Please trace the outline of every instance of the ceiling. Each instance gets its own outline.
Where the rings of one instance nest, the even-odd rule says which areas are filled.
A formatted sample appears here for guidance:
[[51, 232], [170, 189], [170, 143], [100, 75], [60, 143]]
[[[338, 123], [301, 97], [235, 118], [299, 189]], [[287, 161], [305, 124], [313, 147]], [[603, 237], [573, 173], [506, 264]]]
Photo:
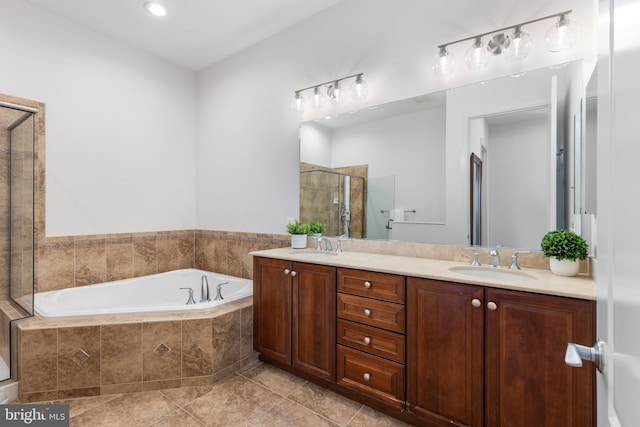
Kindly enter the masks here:
[[112, 38], [117, 39], [176, 64], [195, 71], [202, 69], [217, 61], [248, 47], [338, 3], [343, 0], [156, 0], [167, 8], [167, 16], [161, 18], [150, 15], [143, 6], [144, 0], [27, 0], [33, 4]]

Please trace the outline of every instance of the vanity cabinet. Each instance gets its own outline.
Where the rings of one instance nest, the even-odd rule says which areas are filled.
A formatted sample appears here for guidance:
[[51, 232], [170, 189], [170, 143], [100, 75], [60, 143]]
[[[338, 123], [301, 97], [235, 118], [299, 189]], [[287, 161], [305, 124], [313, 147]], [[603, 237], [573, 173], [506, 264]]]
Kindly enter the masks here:
[[254, 349], [262, 354], [266, 359], [288, 365], [297, 370], [327, 381], [335, 381], [336, 371], [336, 269], [332, 267], [266, 258], [254, 257]]
[[342, 268], [338, 268], [337, 303], [338, 326], [337, 343], [337, 381], [339, 385], [397, 408], [404, 408], [405, 397], [405, 276]]
[[591, 301], [453, 283], [426, 279], [407, 278], [407, 407], [424, 425], [459, 426], [594, 426], [595, 388], [593, 367], [589, 365], [579, 369], [567, 367], [564, 362], [564, 354], [568, 341], [589, 345], [594, 342], [595, 304]]

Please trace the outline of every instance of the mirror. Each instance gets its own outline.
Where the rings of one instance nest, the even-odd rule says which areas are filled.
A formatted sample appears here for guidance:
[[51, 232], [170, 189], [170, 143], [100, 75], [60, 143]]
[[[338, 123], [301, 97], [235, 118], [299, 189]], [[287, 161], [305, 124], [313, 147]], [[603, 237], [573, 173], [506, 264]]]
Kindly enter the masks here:
[[542, 69], [412, 98], [323, 119], [302, 123], [300, 128], [301, 158], [300, 220], [328, 223], [327, 235], [347, 234], [357, 237], [440, 244], [498, 246], [538, 249], [541, 238], [549, 230], [574, 226], [584, 190], [580, 171], [573, 160], [581, 157], [582, 121], [584, 92], [582, 60], [556, 67]]

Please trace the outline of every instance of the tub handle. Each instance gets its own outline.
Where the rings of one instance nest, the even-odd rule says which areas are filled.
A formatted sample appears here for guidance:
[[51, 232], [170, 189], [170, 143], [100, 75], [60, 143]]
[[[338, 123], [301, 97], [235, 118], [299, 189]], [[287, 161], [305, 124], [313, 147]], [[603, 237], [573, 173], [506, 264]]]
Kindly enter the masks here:
[[186, 303], [187, 305], [196, 304], [196, 302], [193, 295], [193, 288], [189, 287], [180, 288], [180, 289], [187, 290], [188, 290], [188, 300]]
[[221, 292], [221, 287], [226, 284], [230, 284], [229, 283], [228, 281], [220, 283], [217, 286], [217, 291], [216, 296], [214, 299], [214, 301], [219, 301], [224, 299]]

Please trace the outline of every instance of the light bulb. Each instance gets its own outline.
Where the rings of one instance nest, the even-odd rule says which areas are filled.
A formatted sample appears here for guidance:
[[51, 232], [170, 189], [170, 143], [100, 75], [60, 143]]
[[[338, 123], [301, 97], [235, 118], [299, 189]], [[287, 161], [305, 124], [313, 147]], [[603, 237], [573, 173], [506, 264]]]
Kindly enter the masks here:
[[166, 9], [160, 4], [155, 2], [150, 1], [146, 2], [143, 5], [147, 11], [155, 16], [161, 17], [166, 16]]
[[309, 100], [309, 106], [314, 109], [318, 109], [322, 107], [324, 104], [326, 98], [326, 94], [321, 90], [320, 91], [320, 87], [315, 87], [311, 96]]
[[305, 98], [299, 93], [301, 92], [295, 92], [295, 96], [293, 100], [291, 105], [291, 109], [295, 111], [300, 113], [304, 112], [305, 106]]
[[491, 52], [487, 45], [484, 44], [479, 37], [478, 37], [467, 51], [465, 55], [465, 61], [469, 69], [477, 69], [485, 67], [488, 63], [491, 56]]
[[356, 77], [355, 81], [351, 84], [350, 89], [351, 95], [354, 100], [362, 100], [367, 98], [368, 92], [368, 86], [367, 82], [362, 79], [362, 73]]
[[505, 58], [509, 61], [515, 61], [524, 59], [530, 51], [532, 43], [532, 40], [529, 34], [521, 30], [521, 27], [516, 27], [510, 43], [506, 50], [505, 54]]
[[546, 44], [548, 51], [557, 52], [570, 49], [574, 44], [576, 40], [578, 31], [576, 24], [566, 18], [566, 15], [560, 15], [558, 21], [546, 32]]
[[346, 90], [341, 86], [339, 81], [337, 81], [332, 85], [330, 86], [327, 93], [331, 103], [334, 104], [340, 104], [344, 103], [346, 96]]
[[446, 46], [442, 46], [439, 50], [435, 57], [433, 62], [432, 69], [434, 73], [437, 77], [449, 75], [453, 72], [454, 67], [455, 63], [455, 55], [451, 52], [447, 51]]

